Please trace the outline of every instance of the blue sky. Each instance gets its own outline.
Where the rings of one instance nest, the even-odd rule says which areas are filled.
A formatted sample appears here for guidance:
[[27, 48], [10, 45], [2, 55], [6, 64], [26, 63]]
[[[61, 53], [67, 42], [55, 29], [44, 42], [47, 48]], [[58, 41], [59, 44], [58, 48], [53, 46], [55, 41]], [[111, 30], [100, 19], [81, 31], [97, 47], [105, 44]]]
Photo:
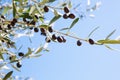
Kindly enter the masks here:
[[[67, 41], [65, 44], [55, 43], [51, 43], [49, 46], [50, 52], [45, 53], [43, 52], [41, 57], [33, 59], [24, 60], [23, 63], [23, 67], [21, 68], [21, 72], [14, 71], [16, 72], [13, 74], [20, 76], [27, 77], [29, 76], [33, 78], [33, 80], [120, 80], [120, 75], [119, 77], [120, 71], [120, 52], [114, 51], [112, 51], [104, 47], [105, 46], [90, 45], [87, 43], [83, 42], [83, 45], [79, 47], [75, 44], [77, 40], [66, 37]], [[119, 25], [120, 17], [120, 4], [119, 6], [120, 0], [114, 0], [109, 1], [105, 0], [101, 0], [102, 4], [99, 10], [94, 11], [93, 14], [95, 15], [95, 19], [88, 17], [88, 13], [85, 12], [86, 16], [87, 15], [84, 19], [80, 20], [78, 24], [74, 25], [76, 26], [70, 30], [75, 33], [78, 36], [82, 38], [86, 38], [90, 32], [91, 31], [96, 27], [99, 26], [100, 28], [90, 37], [95, 40], [104, 39], [109, 33], [115, 29], [117, 29], [116, 33], [110, 38], [114, 39], [120, 35], [119, 30], [120, 32], [120, 23]], [[56, 23], [54, 28], [56, 29], [60, 29], [61, 26], [70, 25], [69, 21], [67, 22], [64, 21], [66, 20], [61, 20]], [[80, 9], [84, 8], [86, 3], [87, 3], [87, 0], [77, 0], [73, 2], [74, 4], [79, 3], [81, 3], [81, 7]], [[33, 45], [31, 46], [36, 46], [39, 41], [40, 43], [41, 38], [36, 38], [37, 34], [38, 35], [37, 33], [33, 40], [37, 42]], [[94, 5], [99, 0], [91, 0], [91, 4]], [[111, 46], [117, 48], [118, 50], [120, 46], [118, 45], [111, 45]], [[27, 41], [22, 42], [25, 44], [26, 42]]]

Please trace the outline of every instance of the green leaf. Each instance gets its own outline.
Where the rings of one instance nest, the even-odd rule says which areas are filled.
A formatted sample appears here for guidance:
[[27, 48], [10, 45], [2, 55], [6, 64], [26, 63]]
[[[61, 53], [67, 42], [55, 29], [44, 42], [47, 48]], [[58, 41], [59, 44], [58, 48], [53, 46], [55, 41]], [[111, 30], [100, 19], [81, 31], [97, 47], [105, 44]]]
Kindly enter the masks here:
[[64, 28], [60, 29], [60, 31], [67, 30], [69, 30], [69, 28]]
[[16, 7], [14, 1], [15, 0], [13, 0], [13, 4], [12, 2], [13, 8], [13, 17], [17, 16], [16, 15]]
[[103, 44], [120, 44], [120, 40], [99, 40], [96, 42]]
[[73, 7], [72, 6], [72, 4], [70, 0], [69, 0], [68, 5], [69, 8]]
[[115, 50], [114, 49], [107, 45], [105, 45], [105, 47], [111, 50]]
[[108, 38], [114, 34], [116, 30], [113, 30], [106, 38], [105, 40], [110, 39]]
[[42, 5], [47, 4], [45, 3], [50, 3], [55, 1], [57, 0], [43, 0], [39, 3]]
[[32, 52], [31, 48], [28, 48], [28, 52], [24, 55], [24, 57], [28, 57], [31, 53], [32, 55], [33, 50]]
[[59, 15], [57, 11], [57, 10], [54, 9], [54, 15], [57, 16]]
[[57, 1], [55, 0], [49, 0], [49, 4], [51, 2]]
[[3, 79], [4, 80], [6, 80], [11, 77], [11, 76], [13, 72], [14, 71], [11, 71], [7, 73]]
[[33, 5], [30, 9], [29, 14], [30, 15], [35, 11], [36, 7], [34, 6]]
[[117, 51], [120, 52], [120, 50], [119, 49], [111, 48], [110, 46], [106, 45], [105, 46], [105, 47], [111, 50]]
[[35, 52], [35, 54], [36, 54], [40, 53], [43, 49], [43, 47], [38, 47]]
[[93, 33], [94, 32], [100, 27], [96, 27], [96, 28], [92, 30], [88, 36], [88, 39]]
[[69, 28], [70, 30], [79, 20], [79, 18], [76, 18], [72, 23]]
[[54, 16], [50, 22], [49, 21], [49, 25], [53, 23], [60, 18], [61, 18], [61, 15], [57, 15], [59, 16]]
[[28, 14], [30, 13], [23, 13], [23, 14], [18, 16], [25, 18], [32, 19], [32, 17]]
[[4, 60], [4, 58], [2, 54], [0, 52], [0, 59]]

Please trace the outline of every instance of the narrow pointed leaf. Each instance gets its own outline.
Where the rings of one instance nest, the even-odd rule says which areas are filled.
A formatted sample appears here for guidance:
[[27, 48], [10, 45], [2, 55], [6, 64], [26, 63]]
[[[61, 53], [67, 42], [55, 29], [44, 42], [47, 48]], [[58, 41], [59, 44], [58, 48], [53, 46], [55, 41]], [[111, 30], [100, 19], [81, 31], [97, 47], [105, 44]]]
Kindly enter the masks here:
[[69, 28], [64, 28], [60, 29], [60, 31], [67, 30], [69, 30]]
[[69, 28], [70, 30], [79, 20], [79, 18], [76, 18], [72, 23]]
[[105, 47], [111, 50], [117, 51], [120, 52], [120, 50], [119, 49], [111, 48], [110, 46], [106, 45], [105, 46]]
[[16, 7], [14, 1], [15, 0], [13, 0], [13, 4], [12, 2], [13, 8], [13, 17], [17, 16], [16, 15]]
[[49, 0], [49, 4], [51, 2], [57, 1], [55, 0]]
[[8, 78], [10, 78], [13, 72], [14, 71], [11, 71], [7, 73], [3, 79], [4, 80], [8, 80]]
[[32, 55], [32, 51], [31, 48], [28, 48], [28, 52], [24, 55], [24, 57], [28, 57], [31, 53]]
[[32, 55], [31, 54], [30, 58], [36, 58], [42, 56], [42, 54], [40, 54], [34, 55], [36, 54]]
[[30, 9], [29, 14], [30, 15], [34, 12], [36, 8], [34, 7], [36, 6], [32, 6]]
[[96, 28], [92, 30], [88, 36], [88, 39], [93, 33], [94, 32], [100, 27], [96, 27]]
[[103, 44], [120, 44], [120, 40], [99, 40], [96, 42]]
[[106, 38], [105, 40], [110, 39], [108, 38], [114, 34], [116, 30], [113, 30]]
[[50, 22], [49, 21], [49, 25], [53, 23], [60, 18], [61, 18], [61, 15], [57, 15], [59, 16], [54, 16]]
[[40, 47], [36, 49], [35, 54], [36, 54], [40, 53], [43, 49], [43, 47]]

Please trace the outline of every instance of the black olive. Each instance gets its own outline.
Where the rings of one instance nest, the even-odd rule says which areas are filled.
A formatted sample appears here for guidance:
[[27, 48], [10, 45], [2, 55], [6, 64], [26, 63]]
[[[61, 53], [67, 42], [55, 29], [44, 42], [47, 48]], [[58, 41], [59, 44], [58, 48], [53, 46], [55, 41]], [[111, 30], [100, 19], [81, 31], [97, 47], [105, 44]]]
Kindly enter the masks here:
[[23, 52], [19, 52], [18, 55], [19, 56], [24, 56], [24, 53]]
[[15, 24], [14, 20], [13, 22], [12, 20], [10, 25], [14, 26]]
[[48, 30], [51, 34], [53, 31], [52, 27], [48, 27]]
[[45, 8], [43, 8], [45, 12], [48, 12], [49, 10], [50, 9], [46, 6], [43, 7]]
[[23, 18], [23, 21], [26, 22], [27, 22], [26, 18]]
[[82, 44], [79, 39], [77, 42], [78, 47], [79, 46], [83, 45]]
[[57, 38], [57, 41], [61, 43], [63, 41], [61, 37], [59, 35]]
[[76, 16], [72, 13], [68, 15], [69, 18], [74, 19], [75, 17]]
[[69, 9], [66, 7], [64, 7], [64, 11], [65, 13], [69, 13]]
[[65, 19], [69, 18], [68, 17], [67, 14], [64, 14], [63, 17]]
[[11, 27], [9, 23], [7, 26], [8, 29], [11, 29]]
[[46, 36], [46, 33], [41, 33], [41, 35]]
[[17, 19], [15, 17], [12, 21], [16, 23], [17, 21]]
[[58, 39], [57, 38], [55, 34], [54, 33], [52, 36], [52, 40]]
[[6, 18], [2, 15], [1, 14], [1, 18], [5, 19]]
[[40, 28], [40, 31], [43, 33], [45, 33], [45, 29], [44, 28]]
[[1, 24], [0, 26], [0, 30], [2, 30]]
[[93, 45], [94, 44], [94, 40], [92, 39], [90, 39], [88, 40], [91, 45]]
[[35, 27], [34, 30], [34, 32], [38, 32], [39, 30], [39, 29]]
[[19, 62], [18, 61], [16, 65], [18, 68], [22, 67], [21, 63]]

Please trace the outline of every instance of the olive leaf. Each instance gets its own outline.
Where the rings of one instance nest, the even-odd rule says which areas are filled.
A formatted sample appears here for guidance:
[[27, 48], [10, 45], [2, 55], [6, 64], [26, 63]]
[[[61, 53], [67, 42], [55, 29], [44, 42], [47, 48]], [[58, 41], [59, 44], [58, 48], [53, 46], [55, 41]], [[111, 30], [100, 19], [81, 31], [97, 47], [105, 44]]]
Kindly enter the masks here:
[[116, 29], [114, 30], [107, 36], [105, 40], [109, 39], [109, 37], [113, 35], [115, 33]]
[[3, 79], [4, 80], [6, 80], [11, 77], [11, 76], [13, 72], [14, 71], [11, 71], [7, 73]]
[[54, 16], [50, 22], [49, 21], [49, 25], [50, 25], [60, 18], [61, 18], [61, 15], [57, 15], [59, 16]]
[[40, 53], [43, 49], [44, 48], [40, 46], [40, 47], [37, 48], [35, 52], [35, 54], [36, 54]]
[[79, 20], [79, 18], [76, 18], [72, 23], [69, 28], [70, 30]]
[[105, 46], [105, 47], [111, 50], [117, 51], [120, 52], [120, 50], [119, 49], [111, 48], [110, 46], [106, 45]]
[[96, 42], [103, 44], [120, 44], [120, 40], [99, 40]]
[[49, 0], [49, 4], [51, 2], [55, 2], [57, 0]]
[[28, 48], [28, 52], [24, 55], [24, 57], [28, 57], [31, 53], [32, 55], [33, 50], [32, 52], [31, 48]]
[[34, 6], [33, 5], [30, 9], [29, 14], [30, 15], [35, 11], [36, 7]]
[[12, 5], [13, 7], [13, 17], [17, 16], [16, 15], [16, 7], [14, 1], [14, 0], [13, 1]]
[[97, 27], [91, 31], [88, 36], [88, 39], [93, 33], [94, 32], [100, 27]]

